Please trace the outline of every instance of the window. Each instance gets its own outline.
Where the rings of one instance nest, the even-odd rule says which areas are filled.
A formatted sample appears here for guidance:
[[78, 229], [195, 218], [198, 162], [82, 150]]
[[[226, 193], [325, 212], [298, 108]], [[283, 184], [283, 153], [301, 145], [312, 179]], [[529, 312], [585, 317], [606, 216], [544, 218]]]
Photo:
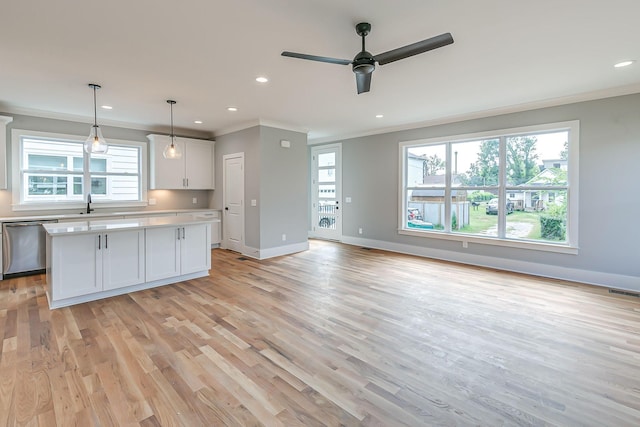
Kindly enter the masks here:
[[577, 247], [577, 159], [579, 122], [575, 121], [477, 134], [399, 143], [402, 162], [400, 233], [512, 246], [533, 247], [552, 250]]
[[89, 192], [92, 196], [92, 201], [101, 204], [113, 206], [142, 205], [146, 198], [146, 178], [145, 180], [146, 143], [110, 140], [107, 154], [92, 155], [86, 154], [83, 149], [83, 139], [77, 136], [49, 134], [19, 130], [13, 130], [13, 183], [14, 209], [49, 209], [72, 208], [84, 203]]

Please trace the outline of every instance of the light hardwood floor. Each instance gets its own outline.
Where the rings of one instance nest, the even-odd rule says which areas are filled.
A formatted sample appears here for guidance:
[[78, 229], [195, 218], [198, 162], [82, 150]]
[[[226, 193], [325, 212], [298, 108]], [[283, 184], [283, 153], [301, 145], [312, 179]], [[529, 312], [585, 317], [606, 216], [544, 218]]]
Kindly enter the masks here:
[[453, 426], [549, 425], [568, 426], [640, 426], [640, 299], [614, 295], [601, 288], [465, 266], [322, 241], [311, 241], [311, 251], [264, 261], [243, 259], [233, 251], [213, 250], [210, 277], [52, 311], [48, 309], [41, 275], [0, 281], [0, 426], [173, 426], [294, 426], [298, 425]]

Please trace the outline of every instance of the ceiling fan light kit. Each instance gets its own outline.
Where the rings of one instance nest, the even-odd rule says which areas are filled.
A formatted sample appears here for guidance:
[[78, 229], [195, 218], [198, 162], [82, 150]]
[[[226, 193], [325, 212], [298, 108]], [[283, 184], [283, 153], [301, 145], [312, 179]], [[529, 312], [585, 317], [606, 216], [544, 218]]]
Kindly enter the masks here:
[[352, 69], [356, 76], [357, 90], [358, 94], [370, 91], [371, 80], [372, 74], [375, 69], [375, 64], [383, 65], [452, 44], [454, 41], [451, 33], [446, 33], [405, 46], [382, 53], [374, 56], [365, 49], [365, 38], [371, 30], [371, 24], [363, 22], [356, 25], [356, 33], [362, 38], [362, 50], [356, 55], [352, 61], [348, 60], [304, 54], [286, 51], [282, 51], [282, 56], [316, 61], [341, 65], [352, 65]]

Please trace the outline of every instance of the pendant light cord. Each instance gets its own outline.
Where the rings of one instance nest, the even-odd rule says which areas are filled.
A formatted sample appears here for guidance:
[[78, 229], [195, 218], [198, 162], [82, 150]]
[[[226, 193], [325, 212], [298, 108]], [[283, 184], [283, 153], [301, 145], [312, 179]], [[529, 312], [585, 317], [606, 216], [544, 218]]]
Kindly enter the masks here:
[[174, 141], [175, 141], [174, 127], [173, 114], [173, 105], [177, 102], [173, 100], [166, 100], [168, 101], [166, 102], [170, 104], [170, 112], [171, 128], [170, 132], [171, 144], [170, 144], [172, 148], [175, 147]]
[[93, 88], [94, 96], [94, 126], [97, 127], [97, 107], [96, 92], [96, 88], [94, 84]]

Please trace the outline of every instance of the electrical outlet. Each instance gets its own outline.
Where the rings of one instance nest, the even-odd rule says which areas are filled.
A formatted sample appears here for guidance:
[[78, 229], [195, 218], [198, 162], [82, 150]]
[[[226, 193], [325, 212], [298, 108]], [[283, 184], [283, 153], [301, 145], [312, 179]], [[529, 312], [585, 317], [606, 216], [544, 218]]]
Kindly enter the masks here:
[[286, 234], [282, 234], [282, 241], [286, 241]]
[[193, 204], [197, 204], [197, 198], [195, 197], [193, 197], [192, 202]]
[[363, 230], [364, 229], [360, 228], [359, 227], [358, 232], [361, 236], [363, 234]]
[[156, 205], [156, 200], [155, 198], [152, 198], [148, 199], [148, 205], [152, 206], [155, 205]]

